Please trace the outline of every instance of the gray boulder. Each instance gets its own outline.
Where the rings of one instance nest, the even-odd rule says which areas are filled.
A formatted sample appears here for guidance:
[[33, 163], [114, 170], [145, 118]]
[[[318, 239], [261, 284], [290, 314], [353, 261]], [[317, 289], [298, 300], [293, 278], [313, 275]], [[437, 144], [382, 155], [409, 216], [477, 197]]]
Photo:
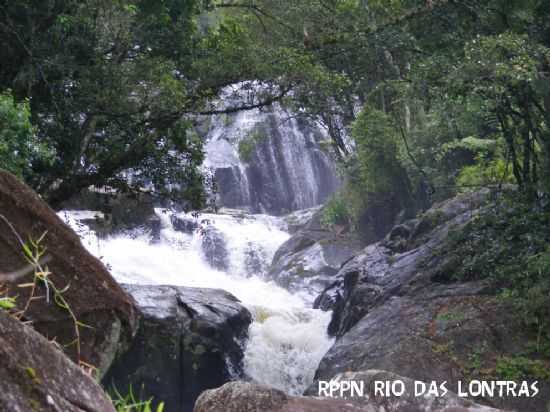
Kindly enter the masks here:
[[279, 390], [264, 386], [243, 382], [230, 382], [219, 388], [203, 392], [197, 401], [194, 412], [375, 412], [374, 409], [345, 400], [326, 399], [290, 396]]
[[126, 390], [130, 384], [143, 400], [152, 396], [155, 400], [164, 401], [168, 412], [191, 411], [197, 397], [203, 390], [218, 387], [230, 380], [241, 375], [242, 343], [246, 338], [251, 316], [235, 297], [222, 290], [166, 286], [125, 285], [124, 287], [135, 299], [142, 314], [142, 319], [137, 335], [128, 351], [116, 361], [104, 380], [105, 386], [115, 385], [119, 391]]
[[325, 227], [321, 223], [322, 212], [318, 210], [313, 215], [310, 221], [299, 230], [279, 248], [274, 257], [267, 277], [280, 285], [292, 291], [297, 290], [308, 290], [314, 294], [319, 293], [334, 281], [334, 278], [343, 264], [361, 250], [361, 242], [351, 233], [340, 233]]
[[14, 412], [44, 411], [53, 412], [114, 412], [113, 406], [99, 385], [79, 367], [68, 359], [56, 346], [31, 328], [8, 315], [5, 311], [0, 310], [0, 356], [2, 367], [0, 367], [0, 410]]
[[[333, 380], [351, 380], [364, 383], [364, 392], [361, 396], [347, 397], [334, 394], [334, 397], [318, 397], [315, 392], [310, 396], [290, 396], [278, 390], [265, 386], [242, 382], [233, 382], [226, 384], [220, 388], [206, 391], [198, 398], [194, 412], [499, 412], [499, 410], [479, 405], [467, 400], [460, 399], [454, 393], [449, 393], [444, 397], [436, 397], [432, 396], [414, 397], [414, 382], [410, 379], [382, 371], [367, 371], [358, 373], [352, 372], [336, 376]], [[374, 380], [393, 380], [403, 380], [407, 392], [400, 397], [383, 397], [374, 395]]]

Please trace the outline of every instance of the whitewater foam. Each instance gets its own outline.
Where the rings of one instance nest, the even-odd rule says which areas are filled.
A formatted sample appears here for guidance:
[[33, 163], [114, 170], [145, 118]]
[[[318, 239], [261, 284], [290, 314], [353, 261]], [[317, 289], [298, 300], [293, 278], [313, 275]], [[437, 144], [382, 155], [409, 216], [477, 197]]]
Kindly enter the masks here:
[[100, 239], [80, 221], [95, 216], [95, 212], [84, 212], [64, 211], [59, 214], [81, 236], [84, 246], [107, 265], [118, 282], [137, 284], [162, 284], [223, 289], [235, 295], [252, 312], [253, 318], [244, 352], [244, 373], [251, 381], [272, 386], [294, 395], [302, 393], [312, 381], [314, 373], [322, 357], [333, 343], [326, 333], [331, 313], [310, 309], [313, 296], [292, 294], [265, 278], [267, 272], [263, 270], [251, 274], [247, 264], [247, 256], [252, 249], [263, 262], [262, 267], [268, 267], [278, 247], [289, 238], [283, 219], [264, 215], [248, 215], [241, 212], [224, 214], [201, 214], [196, 222], [214, 226], [223, 236], [228, 254], [229, 266], [227, 271], [216, 270], [209, 265], [204, 256], [200, 229], [190, 234], [176, 231], [172, 225], [169, 210], [156, 209], [162, 225], [160, 242], [152, 243], [148, 233], [132, 237], [121, 235]]

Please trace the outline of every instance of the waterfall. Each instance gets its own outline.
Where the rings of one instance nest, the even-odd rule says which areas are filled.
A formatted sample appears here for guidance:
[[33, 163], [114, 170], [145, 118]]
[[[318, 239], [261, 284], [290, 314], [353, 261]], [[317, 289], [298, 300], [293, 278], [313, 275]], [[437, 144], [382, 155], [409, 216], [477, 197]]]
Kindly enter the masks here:
[[[264, 278], [276, 250], [289, 237], [283, 218], [264, 215], [250, 215], [238, 210], [221, 214], [202, 214], [198, 217], [182, 214], [176, 214], [163, 209], [155, 209], [162, 225], [160, 239], [153, 243], [149, 233], [112, 236], [101, 240], [80, 220], [92, 218], [95, 212], [60, 212], [60, 216], [79, 234], [85, 247], [106, 264], [118, 282], [138, 284], [165, 284], [195, 287], [221, 288], [235, 295], [252, 314], [253, 318], [244, 354], [244, 373], [251, 381], [276, 387], [290, 394], [301, 394], [313, 380], [315, 371], [322, 357], [333, 343], [326, 333], [331, 313], [311, 309], [314, 297], [307, 294], [292, 294]], [[212, 261], [212, 250], [216, 253], [215, 257], [226, 256], [221, 260]]]
[[240, 208], [256, 213], [266, 213], [278, 215], [315, 206], [324, 202], [340, 186], [333, 159], [324, 147], [329, 140], [328, 136], [320, 126], [276, 104], [269, 108], [244, 111], [228, 115], [220, 115], [212, 117], [204, 137], [206, 144], [206, 159], [204, 165], [215, 177], [219, 189], [218, 201], [223, 207]]

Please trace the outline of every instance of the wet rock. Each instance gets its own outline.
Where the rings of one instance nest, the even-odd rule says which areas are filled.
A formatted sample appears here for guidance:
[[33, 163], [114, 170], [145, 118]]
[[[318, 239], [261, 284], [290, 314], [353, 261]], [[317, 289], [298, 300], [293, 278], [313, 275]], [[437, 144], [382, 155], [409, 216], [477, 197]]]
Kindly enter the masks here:
[[203, 392], [197, 401], [194, 412], [375, 412], [375, 410], [367, 406], [361, 406], [354, 402], [343, 400], [296, 397], [290, 396], [279, 390], [260, 385], [243, 382], [230, 382], [219, 388]]
[[0, 410], [14, 412], [44, 411], [61, 412], [114, 412], [113, 406], [99, 385], [80, 368], [72, 362], [52, 343], [28, 326], [7, 315], [4, 311], [0, 310], [0, 357], [2, 366], [0, 368]]
[[108, 386], [114, 384], [119, 390], [128, 388], [131, 383], [136, 392], [141, 387], [140, 397], [145, 400], [152, 396], [157, 400], [165, 402], [167, 411], [191, 411], [197, 397], [203, 390], [217, 387], [242, 374], [242, 343], [246, 338], [251, 316], [235, 297], [222, 290], [164, 286], [125, 285], [124, 287], [136, 300], [143, 317], [136, 337], [127, 353], [118, 359], [104, 380], [104, 384]]
[[[48, 259], [47, 266], [51, 273], [49, 277], [59, 291], [64, 290], [63, 296], [77, 320], [89, 327], [80, 327], [80, 358], [103, 372], [108, 368], [117, 353], [127, 346], [135, 332], [137, 317], [133, 299], [122, 290], [101, 262], [86, 251], [77, 235], [56, 215], [54, 211], [29, 188], [7, 172], [0, 171], [0, 212], [22, 239], [39, 239], [43, 234], [44, 259]], [[68, 312], [55, 303], [50, 287], [48, 292], [40, 281], [34, 295], [43, 297], [33, 300], [25, 314], [25, 319], [31, 321], [36, 330], [48, 338], [56, 340], [73, 360], [77, 359], [75, 324]], [[20, 242], [5, 221], [0, 221], [0, 274], [20, 270], [28, 266]], [[33, 282], [34, 272], [28, 269], [24, 277], [7, 282], [9, 294], [18, 296], [17, 305], [22, 310], [30, 296], [31, 288], [18, 288], [17, 284]], [[49, 301], [45, 298], [49, 291]]]
[[170, 217], [170, 220], [174, 230], [185, 233], [191, 234], [200, 227], [200, 225], [197, 218], [191, 216], [185, 215], [172, 214]]
[[294, 212], [284, 216], [283, 220], [287, 225], [287, 229], [289, 233], [293, 234], [304, 228], [312, 219], [316, 213], [317, 213], [321, 210], [321, 206], [317, 206], [312, 208], [300, 210]]
[[[488, 380], [491, 376], [499, 378], [496, 368], [497, 360], [503, 357], [512, 358], [527, 352], [530, 338], [521, 321], [505, 303], [494, 295], [494, 289], [484, 281], [468, 282], [441, 282], [435, 274], [454, 269], [447, 264], [448, 256], [436, 252], [448, 244], [450, 230], [459, 231], [483, 206], [488, 197], [488, 191], [458, 197], [437, 205], [420, 217], [395, 228], [384, 241], [368, 246], [342, 267], [334, 281], [315, 301], [316, 307], [334, 311], [328, 331], [338, 339], [322, 360], [316, 373], [316, 379], [326, 380], [344, 371], [375, 369], [385, 370], [420, 380], [446, 382], [456, 389], [458, 380], [468, 382], [474, 377]], [[497, 397], [475, 400], [494, 407], [524, 410], [543, 410], [545, 404], [550, 398], [550, 385], [541, 382], [541, 393], [535, 398]]]
[[308, 290], [313, 293], [319, 293], [334, 281], [334, 277], [338, 272], [342, 264], [354, 256], [361, 248], [361, 242], [351, 233], [339, 234], [323, 226], [320, 221], [322, 212], [318, 210], [308, 223], [281, 246], [276, 253], [269, 271], [268, 276], [280, 285], [292, 291], [301, 290]]
[[215, 269], [222, 271], [226, 271], [229, 266], [229, 256], [226, 242], [224, 234], [217, 228], [211, 225], [205, 225], [201, 230], [201, 245], [204, 256], [207, 262]]
[[136, 193], [120, 193], [113, 191], [84, 189], [76, 196], [60, 205], [62, 210], [88, 210], [100, 212], [101, 218], [85, 220], [81, 221], [102, 237], [121, 233], [131, 236], [139, 236], [145, 233], [149, 234], [153, 241], [158, 241], [160, 238], [161, 220], [154, 212], [155, 200], [151, 194], [146, 192]]

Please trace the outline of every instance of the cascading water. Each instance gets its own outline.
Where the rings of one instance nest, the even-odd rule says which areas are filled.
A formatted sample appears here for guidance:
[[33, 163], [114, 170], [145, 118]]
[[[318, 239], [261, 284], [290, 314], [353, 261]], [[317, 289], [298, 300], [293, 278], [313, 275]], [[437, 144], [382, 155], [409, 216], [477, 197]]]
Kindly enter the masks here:
[[[324, 202], [340, 186], [333, 159], [323, 148], [323, 142], [328, 142], [329, 138], [320, 126], [284, 108], [277, 103], [268, 109], [243, 111], [229, 115], [212, 116], [204, 134], [206, 157], [204, 166], [214, 175], [219, 187], [218, 203], [226, 207], [242, 208], [257, 213], [266, 213], [278, 215], [315, 206]], [[230, 87], [224, 91], [220, 105], [239, 105], [243, 96], [232, 96]]]
[[[134, 237], [122, 235], [100, 239], [79, 220], [92, 217], [94, 212], [60, 212], [60, 216], [79, 233], [86, 247], [107, 264], [115, 278], [122, 283], [153, 284], [164, 284], [225, 289], [240, 299], [253, 315], [244, 357], [244, 372], [250, 380], [275, 387], [291, 394], [300, 394], [311, 383], [315, 371], [322, 357], [333, 343], [326, 333], [331, 313], [311, 309], [312, 296], [291, 294], [263, 277], [277, 248], [289, 237], [283, 219], [264, 215], [249, 215], [239, 211], [226, 214], [202, 214], [197, 218], [181, 216], [199, 227], [187, 233], [175, 230], [171, 212], [157, 208], [156, 213], [161, 219], [162, 225], [160, 241], [153, 242], [147, 233]], [[213, 246], [218, 256], [225, 256], [224, 262], [216, 261], [215, 270], [209, 254]]]

